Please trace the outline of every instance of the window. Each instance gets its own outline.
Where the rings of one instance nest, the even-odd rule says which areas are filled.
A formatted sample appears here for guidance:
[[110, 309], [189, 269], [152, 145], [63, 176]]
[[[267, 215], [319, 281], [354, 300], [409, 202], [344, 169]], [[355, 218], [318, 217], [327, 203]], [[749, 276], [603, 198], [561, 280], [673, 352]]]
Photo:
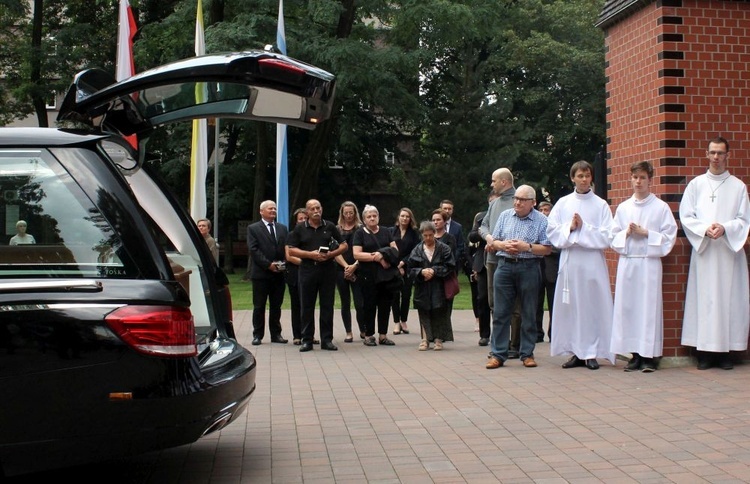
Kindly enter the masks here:
[[128, 271], [123, 263], [121, 241], [106, 219], [70, 176], [46, 150], [0, 150], [0, 189], [4, 195], [0, 202], [0, 215], [4, 220], [4, 233], [0, 236], [0, 264], [0, 277], [126, 277]]
[[53, 91], [45, 100], [45, 106], [47, 110], [56, 110], [57, 108], [57, 93]]

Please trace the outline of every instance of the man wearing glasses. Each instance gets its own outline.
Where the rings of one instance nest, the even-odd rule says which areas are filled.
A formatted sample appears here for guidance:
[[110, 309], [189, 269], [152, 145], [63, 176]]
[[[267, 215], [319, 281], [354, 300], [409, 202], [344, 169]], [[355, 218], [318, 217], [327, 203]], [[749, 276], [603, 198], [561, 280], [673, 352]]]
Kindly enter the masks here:
[[747, 349], [750, 314], [749, 289], [747, 263], [744, 248], [750, 225], [750, 208], [746, 184], [728, 172], [729, 146], [726, 139], [720, 137], [709, 141], [707, 153], [709, 164], [708, 172], [689, 181], [678, 209], [684, 232], [692, 247], [687, 286], [681, 344], [697, 348], [698, 370], [704, 370], [716, 365], [725, 370], [734, 368], [729, 351], [743, 351]]
[[521, 300], [520, 356], [524, 367], [531, 368], [538, 366], [533, 357], [536, 340], [536, 312], [539, 289], [542, 282], [539, 262], [542, 257], [550, 253], [551, 245], [546, 235], [547, 223], [546, 217], [534, 209], [536, 198], [535, 190], [531, 186], [523, 185], [517, 188], [513, 200], [513, 208], [500, 214], [492, 234], [491, 249], [496, 252], [497, 262], [494, 278], [494, 305], [491, 339], [491, 350], [486, 369], [495, 369], [504, 365], [509, 353], [511, 317], [517, 296]]

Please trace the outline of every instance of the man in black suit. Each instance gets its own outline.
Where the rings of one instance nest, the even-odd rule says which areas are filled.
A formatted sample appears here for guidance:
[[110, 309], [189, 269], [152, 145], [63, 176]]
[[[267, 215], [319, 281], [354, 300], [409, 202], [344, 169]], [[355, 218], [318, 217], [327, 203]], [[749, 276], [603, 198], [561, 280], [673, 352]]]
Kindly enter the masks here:
[[[466, 269], [467, 258], [466, 255], [466, 246], [463, 233], [462, 226], [460, 223], [452, 219], [454, 208], [453, 202], [449, 200], [443, 200], [440, 204], [440, 209], [448, 214], [448, 219], [446, 223], [446, 231], [456, 239], [456, 266], [457, 270]], [[466, 274], [470, 274], [470, 271]]]
[[[487, 209], [475, 215], [473, 226], [468, 235], [468, 240], [473, 247], [473, 251], [471, 259], [472, 269], [471, 278], [476, 286], [476, 292], [472, 292], [473, 302], [479, 323], [479, 328], [480, 338], [478, 342], [479, 346], [488, 346], [491, 330], [491, 321], [492, 317], [487, 294], [488, 289], [485, 262], [485, 250], [486, 242], [479, 233], [482, 222], [487, 213]], [[492, 190], [488, 197], [488, 204], [499, 196]]]
[[265, 309], [267, 301], [269, 306], [269, 329], [271, 336], [271, 342], [285, 344], [288, 340], [283, 338], [280, 318], [285, 289], [284, 271], [285, 267], [285, 248], [288, 235], [288, 230], [286, 226], [276, 222], [277, 210], [275, 202], [267, 200], [260, 204], [260, 210], [261, 220], [248, 226], [247, 231], [247, 238], [248, 254], [252, 261], [250, 275], [253, 291], [253, 345], [260, 345], [265, 333]]

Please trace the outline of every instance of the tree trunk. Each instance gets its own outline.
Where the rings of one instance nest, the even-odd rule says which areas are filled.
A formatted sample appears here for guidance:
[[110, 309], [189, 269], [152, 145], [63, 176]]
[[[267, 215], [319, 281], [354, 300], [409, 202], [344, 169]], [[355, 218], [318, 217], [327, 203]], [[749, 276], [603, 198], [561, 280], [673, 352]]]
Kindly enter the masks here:
[[32, 92], [32, 102], [38, 121], [39, 127], [49, 127], [46, 106], [45, 95], [42, 94], [44, 90], [42, 86], [42, 59], [44, 54], [42, 51], [42, 38], [43, 22], [44, 4], [43, 0], [34, 0], [34, 9], [32, 23], [31, 56], [30, 69], [30, 83], [35, 86]]
[[[303, 207], [308, 199], [316, 197], [318, 192], [318, 180], [321, 169], [324, 165], [337, 120], [338, 105], [334, 102], [332, 118], [315, 128], [306, 147], [290, 189], [290, 210], [294, 211], [296, 207]], [[341, 0], [342, 9], [336, 31], [336, 39], [348, 38], [351, 34], [354, 21], [356, 16], [355, 0]]]

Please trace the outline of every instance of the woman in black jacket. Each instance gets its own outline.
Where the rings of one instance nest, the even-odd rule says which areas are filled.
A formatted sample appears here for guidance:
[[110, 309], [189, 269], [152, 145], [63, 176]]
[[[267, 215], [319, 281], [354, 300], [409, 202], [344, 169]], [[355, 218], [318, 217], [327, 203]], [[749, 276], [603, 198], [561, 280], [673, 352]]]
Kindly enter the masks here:
[[[391, 346], [396, 343], [387, 338], [387, 331], [390, 318], [390, 309], [393, 298], [394, 289], [391, 284], [392, 280], [386, 279], [383, 274], [388, 274], [400, 277], [396, 267], [398, 263], [397, 254], [397, 248], [391, 232], [387, 228], [379, 227], [379, 213], [376, 207], [367, 204], [361, 213], [365, 224], [354, 232], [352, 241], [354, 258], [359, 262], [358, 277], [357, 281], [362, 291], [363, 301], [363, 306], [362, 310], [365, 329], [364, 345], [369, 346], [384, 345]], [[376, 317], [377, 323], [378, 339], [377, 344], [374, 334]]]
[[393, 334], [397, 335], [402, 333], [409, 334], [407, 323], [411, 300], [412, 290], [412, 283], [405, 272], [406, 266], [406, 261], [414, 248], [420, 241], [419, 235], [414, 218], [413, 213], [409, 208], [404, 207], [400, 209], [398, 218], [391, 230], [399, 252], [399, 269], [404, 277], [404, 283], [400, 291], [396, 291], [392, 305], [392, 311], [394, 322], [394, 327]]
[[419, 229], [422, 237], [422, 242], [416, 246], [410, 255], [407, 264], [409, 276], [414, 281], [414, 306], [418, 311], [421, 330], [422, 340], [419, 346], [420, 351], [429, 350], [430, 342], [434, 342], [434, 350], [442, 350], [444, 341], [453, 341], [453, 335], [450, 317], [450, 306], [444, 292], [444, 281], [446, 277], [455, 271], [455, 259], [450, 247], [436, 239], [436, 226], [431, 222], [421, 222]]

